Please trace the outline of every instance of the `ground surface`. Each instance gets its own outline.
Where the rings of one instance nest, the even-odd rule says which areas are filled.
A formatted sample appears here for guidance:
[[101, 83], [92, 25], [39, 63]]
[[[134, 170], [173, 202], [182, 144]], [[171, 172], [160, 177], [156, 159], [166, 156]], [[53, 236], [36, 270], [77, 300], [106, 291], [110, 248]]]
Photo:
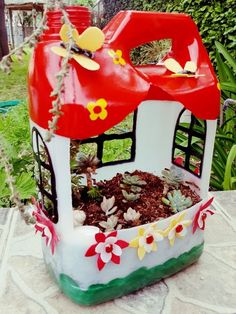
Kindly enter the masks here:
[[236, 191], [216, 192], [213, 206], [218, 212], [209, 219], [205, 235], [205, 247], [204, 252], [199, 261], [184, 271], [140, 291], [104, 304], [88, 308], [82, 307], [73, 303], [65, 297], [51, 279], [45, 268], [40, 247], [40, 239], [34, 235], [33, 230], [25, 225], [19, 218], [17, 213], [12, 210], [0, 209], [0, 314], [24, 314], [28, 313], [33, 314], [65, 314], [69, 313], [94, 314], [123, 314], [127, 313], [160, 314], [211, 314], [215, 313], [226, 314], [236, 314], [236, 308], [236, 249]]
[[27, 75], [28, 63], [30, 56], [29, 54], [23, 56], [23, 60], [21, 63], [17, 61], [14, 58], [13, 68], [12, 66], [12, 71], [10, 74], [6, 74], [1, 71], [0, 72], [0, 101], [4, 101], [18, 99], [23, 100], [27, 98]]

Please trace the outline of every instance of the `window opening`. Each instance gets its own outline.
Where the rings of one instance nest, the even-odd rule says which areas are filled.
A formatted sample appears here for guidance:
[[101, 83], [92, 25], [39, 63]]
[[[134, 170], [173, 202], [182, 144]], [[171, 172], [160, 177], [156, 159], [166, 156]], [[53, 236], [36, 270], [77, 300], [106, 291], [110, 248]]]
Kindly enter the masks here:
[[75, 140], [71, 141], [71, 160], [72, 164], [75, 156], [77, 152], [84, 152], [87, 156], [88, 154], [95, 155], [100, 161], [98, 167], [133, 161], [135, 159], [136, 141], [135, 135], [136, 131], [137, 109], [135, 112], [127, 116], [123, 121], [101, 135], [90, 138], [83, 140]]
[[139, 46], [131, 50], [130, 57], [132, 62], [134, 66], [143, 65], [154, 65], [160, 62], [171, 50], [172, 44], [172, 40], [170, 39], [163, 39], [159, 40], [156, 40]]
[[172, 162], [177, 165], [196, 175], [196, 176], [201, 177], [202, 171], [204, 153], [206, 136], [206, 121], [198, 119], [187, 110], [183, 109], [180, 114], [177, 121], [175, 130], [173, 146], [172, 155]]
[[58, 223], [57, 199], [55, 174], [53, 168], [52, 163], [49, 152], [45, 143], [41, 135], [37, 129], [33, 127], [32, 131], [33, 145], [33, 151], [36, 163], [35, 168], [35, 176], [37, 184], [39, 191], [39, 196], [41, 199], [42, 204], [45, 210], [44, 212], [54, 223]]

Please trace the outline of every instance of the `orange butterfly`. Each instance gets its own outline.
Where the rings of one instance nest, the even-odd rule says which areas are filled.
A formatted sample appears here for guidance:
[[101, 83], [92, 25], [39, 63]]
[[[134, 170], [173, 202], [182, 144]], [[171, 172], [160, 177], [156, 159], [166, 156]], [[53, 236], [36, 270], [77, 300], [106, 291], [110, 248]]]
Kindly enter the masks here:
[[[93, 71], [97, 70], [101, 67], [98, 63], [91, 59], [95, 51], [101, 48], [104, 42], [105, 36], [103, 32], [99, 28], [95, 27], [88, 27], [80, 36], [76, 29], [72, 27], [72, 37], [75, 43], [72, 47], [72, 58], [77, 61], [80, 65], [86, 69]], [[68, 52], [64, 47], [70, 41], [69, 37], [70, 29], [68, 24], [63, 24], [59, 33], [62, 41], [62, 47], [54, 46], [50, 49], [59, 56], [66, 57]]]

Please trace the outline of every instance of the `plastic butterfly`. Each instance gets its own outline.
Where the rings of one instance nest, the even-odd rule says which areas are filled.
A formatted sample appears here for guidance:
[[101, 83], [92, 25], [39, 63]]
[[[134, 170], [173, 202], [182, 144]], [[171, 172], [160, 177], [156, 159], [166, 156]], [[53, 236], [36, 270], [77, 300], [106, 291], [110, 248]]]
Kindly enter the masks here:
[[[93, 57], [93, 53], [97, 50], [101, 48], [104, 42], [105, 35], [99, 28], [95, 27], [88, 27], [80, 36], [76, 29], [72, 27], [72, 37], [75, 43], [72, 47], [71, 52], [72, 50], [73, 59], [77, 61], [80, 65], [86, 69], [94, 71], [99, 69], [101, 67], [98, 63], [91, 59]], [[62, 41], [61, 46], [63, 47], [54, 46], [50, 49], [55, 53], [60, 56], [65, 57], [67, 56], [67, 52], [65, 48], [65, 44], [69, 43], [69, 28], [68, 24], [63, 24], [59, 33]]]
[[169, 58], [164, 61], [164, 65], [165, 65], [167, 69], [174, 73], [174, 74], [169, 75], [172, 77], [182, 77], [195, 78], [204, 75], [200, 75], [196, 74], [197, 68], [196, 64], [192, 61], [187, 61], [185, 64], [184, 68], [174, 59], [173, 58]]

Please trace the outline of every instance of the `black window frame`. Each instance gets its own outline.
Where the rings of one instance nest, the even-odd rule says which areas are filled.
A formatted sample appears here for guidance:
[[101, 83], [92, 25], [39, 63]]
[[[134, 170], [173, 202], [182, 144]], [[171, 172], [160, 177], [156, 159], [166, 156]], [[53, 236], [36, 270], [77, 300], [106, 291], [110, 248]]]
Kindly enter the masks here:
[[[194, 130], [194, 126], [197, 124], [199, 119], [197, 118], [189, 111], [191, 114], [191, 120], [189, 126], [190, 127], [186, 127], [182, 126], [180, 120], [184, 112], [188, 110], [188, 109], [183, 108], [185, 109], [182, 109], [178, 117], [175, 128], [173, 141], [172, 152], [172, 163], [177, 166], [184, 169], [189, 172], [198, 177], [201, 178], [202, 174], [203, 165], [205, 150], [207, 127], [207, 125], [206, 120], [200, 120], [204, 122], [204, 131], [203, 133], [197, 132], [199, 131]], [[186, 133], [188, 137], [188, 143], [186, 147], [176, 143], [176, 136], [178, 131], [182, 131]], [[200, 153], [195, 149], [194, 148], [192, 144], [192, 140], [193, 136], [202, 139], [203, 143], [202, 154]], [[199, 170], [199, 174], [195, 173], [190, 167], [191, 163], [190, 162], [190, 157], [193, 156], [197, 157], [200, 161]], [[185, 156], [185, 160], [184, 165], [180, 165], [180, 164], [175, 162], [175, 149], [178, 149], [183, 152]]]
[[[32, 141], [34, 140], [34, 135], [35, 137], [35, 146], [32, 142], [32, 146], [34, 157], [38, 167], [39, 176], [36, 181], [37, 183], [38, 188], [41, 194], [42, 199], [41, 200], [44, 210], [44, 214], [54, 223], [58, 223], [58, 205], [56, 187], [56, 180], [54, 171], [51, 158], [49, 152], [49, 151], [44, 141], [42, 136], [36, 127], [32, 127]], [[46, 169], [50, 174], [50, 181], [51, 193], [44, 189], [43, 182], [42, 168]], [[39, 137], [44, 147], [44, 150], [47, 156], [48, 164], [42, 160], [41, 160], [40, 156]], [[45, 206], [45, 202], [44, 200], [46, 196], [52, 203], [53, 207], [54, 208], [47, 209]], [[34, 147], [36, 146], [36, 152], [34, 148]]]
[[[103, 134], [97, 136], [82, 140], [78, 140], [76, 138], [74, 141], [81, 145], [84, 144], [89, 144], [93, 143], [97, 145], [97, 157], [100, 161], [98, 167], [99, 168], [112, 165], [120, 164], [134, 161], [135, 160], [136, 148], [136, 133], [137, 115], [137, 111], [136, 109], [133, 113], [133, 124], [132, 129], [131, 131], [119, 134], [114, 133], [110, 134], [103, 133]], [[104, 142], [115, 140], [121, 140], [123, 139], [131, 139], [132, 142], [130, 152], [130, 158], [127, 159], [117, 160], [105, 162], [102, 161], [103, 157], [104, 146]]]

